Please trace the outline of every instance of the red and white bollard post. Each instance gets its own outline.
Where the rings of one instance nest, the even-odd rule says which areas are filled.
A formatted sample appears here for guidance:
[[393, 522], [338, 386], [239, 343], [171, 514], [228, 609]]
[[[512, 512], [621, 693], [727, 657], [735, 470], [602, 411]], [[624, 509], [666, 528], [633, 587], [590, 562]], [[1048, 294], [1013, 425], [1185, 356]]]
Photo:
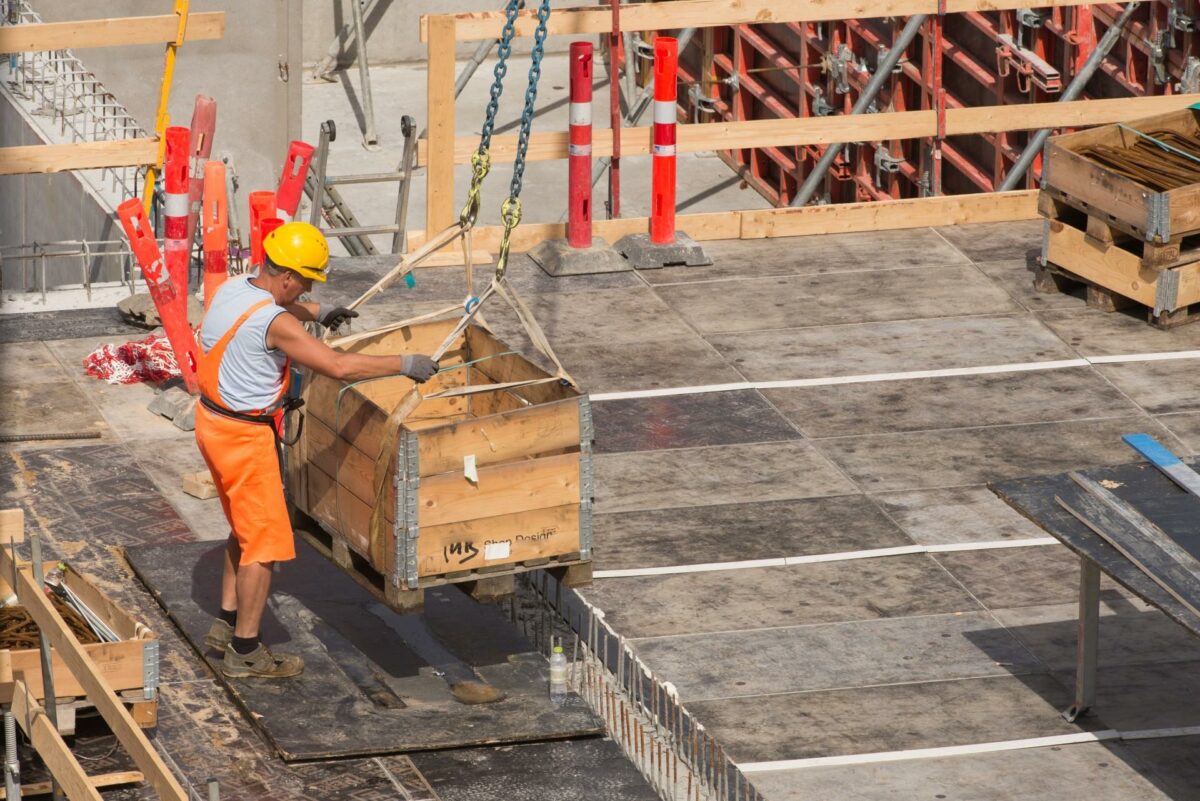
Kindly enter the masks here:
[[276, 216], [285, 221], [294, 220], [303, 190], [309, 167], [315, 148], [307, 143], [297, 140], [290, 143], [276, 194]]
[[568, 214], [567, 241], [572, 248], [590, 248], [592, 243], [592, 112], [593, 46], [591, 42], [575, 42], [570, 45], [570, 69]]
[[590, 42], [575, 42], [570, 45], [570, 74], [568, 204], [567, 240], [546, 240], [527, 253], [549, 276], [578, 275], [626, 271], [632, 268], [605, 240], [592, 237], [592, 117], [593, 46]]
[[188, 237], [188, 223], [190, 200], [190, 130], [180, 126], [167, 127], [165, 134], [166, 142], [163, 172], [164, 196], [163, 214], [164, 220], [163, 230], [167, 272], [175, 289], [175, 312], [186, 322], [187, 318], [187, 299], [189, 279], [190, 244]]
[[673, 244], [675, 239], [676, 163], [677, 79], [677, 39], [661, 36], [654, 39], [654, 95], [652, 177], [652, 204], [650, 218], [650, 238], [654, 244]]
[[214, 98], [197, 94], [191, 123], [189, 148], [190, 160], [189, 191], [189, 207], [187, 237], [189, 253], [194, 245], [198, 221], [202, 210], [202, 196], [205, 177], [206, 163], [211, 153], [215, 128], [217, 107]]
[[181, 371], [188, 392], [194, 394], [199, 390], [196, 376], [197, 358], [197, 346], [194, 334], [185, 316], [179, 316], [175, 312], [177, 298], [184, 296], [172, 280], [140, 199], [130, 198], [118, 206], [118, 216], [163, 324], [164, 330]]
[[263, 258], [261, 224], [263, 220], [275, 217], [277, 212], [275, 191], [252, 191], [248, 198], [249, 206], [251, 258], [250, 265], [255, 268], [262, 266]]
[[206, 163], [204, 167], [202, 225], [204, 261], [204, 305], [207, 310], [217, 290], [228, 277], [228, 214], [225, 167], [222, 162], [213, 160]]
[[713, 264], [701, 247], [683, 233], [676, 231], [676, 141], [678, 41], [674, 38], [661, 36], [654, 39], [654, 109], [652, 153], [652, 191], [648, 234], [635, 234], [624, 237], [616, 245], [617, 250], [637, 269], [651, 269], [672, 266], [702, 266]]

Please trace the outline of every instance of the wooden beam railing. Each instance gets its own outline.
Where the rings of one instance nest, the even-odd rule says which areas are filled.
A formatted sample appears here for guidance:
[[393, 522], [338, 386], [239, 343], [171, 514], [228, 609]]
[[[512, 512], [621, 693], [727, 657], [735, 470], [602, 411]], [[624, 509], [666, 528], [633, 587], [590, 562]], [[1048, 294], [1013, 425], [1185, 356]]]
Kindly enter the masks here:
[[[427, 167], [425, 231], [409, 235], [415, 247], [456, 221], [454, 166], [468, 163], [479, 141], [475, 137], [455, 135], [453, 54], [456, 42], [499, 37], [504, 21], [503, 12], [470, 12], [422, 16], [420, 30], [429, 58], [427, 105], [429, 137], [418, 146], [418, 163]], [[622, 29], [631, 31], [911, 15], [921, 13], [990, 11], [1023, 7], [1021, 0], [671, 0], [633, 4], [621, 10]], [[809, 145], [932, 137], [938, 133], [934, 110], [816, 118], [756, 120], [678, 126], [678, 152]], [[709, 238], [693, 227], [745, 236], [785, 235], [783, 231], [806, 232], [835, 230], [829, 216], [847, 214], [849, 230], [873, 230], [869, 225], [891, 226], [898, 208], [907, 219], [926, 218], [918, 209], [950, 214], [956, 221], [994, 220], [1006, 212], [1021, 220], [1034, 215], [1031, 199], [1023, 193], [1007, 193], [1007, 199], [985, 200], [990, 195], [899, 201], [904, 204], [839, 204], [799, 218], [787, 210], [777, 217], [764, 212], [731, 212], [729, 220], [714, 226], [710, 215], [680, 215], [678, 225], [697, 239]], [[1195, 95], [947, 109], [945, 135], [958, 135], [1096, 125], [1166, 112], [1195, 102]], [[547, 29], [551, 35], [599, 34], [611, 30], [611, 10], [607, 5], [553, 10]], [[532, 161], [567, 158], [567, 131], [533, 133], [526, 157]], [[526, 224], [519, 227], [513, 247], [521, 251], [545, 238], [562, 236], [563, 226]], [[650, 153], [650, 127], [622, 129], [622, 155]], [[644, 231], [645, 219], [595, 221], [595, 234], [613, 240], [623, 232]], [[515, 155], [517, 136], [493, 136], [490, 152], [493, 163], [511, 162]], [[611, 129], [593, 130], [593, 156], [611, 155]], [[537, 22], [532, 9], [521, 12], [515, 35], [532, 36]], [[487, 250], [495, 247], [499, 238], [485, 227], [476, 231], [475, 244]], [[1095, 5], [1101, 0], [1051, 0], [1047, 6]], [[889, 211], [866, 211], [878, 205], [889, 206]]]
[[0, 149], [0, 175], [9, 175], [35, 173], [49, 173], [72, 170], [148, 165], [155, 163], [158, 151], [158, 139], [146, 137], [136, 139], [8, 147]]
[[[179, 25], [178, 16], [168, 15], [80, 20], [66, 22], [36, 23], [0, 26], [0, 54], [154, 44], [161, 44], [175, 39]], [[203, 12], [189, 15], [187, 33], [188, 40], [208, 40], [223, 38], [225, 19], [224, 12]]]

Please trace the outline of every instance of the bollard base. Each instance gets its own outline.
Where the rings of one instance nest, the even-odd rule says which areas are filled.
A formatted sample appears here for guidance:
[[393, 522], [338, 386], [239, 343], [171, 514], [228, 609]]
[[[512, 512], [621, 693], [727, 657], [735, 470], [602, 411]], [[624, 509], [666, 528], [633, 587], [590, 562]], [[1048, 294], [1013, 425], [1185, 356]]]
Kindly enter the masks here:
[[621, 272], [630, 270], [634, 267], [603, 239], [594, 238], [591, 248], [573, 248], [564, 240], [546, 240], [528, 252], [528, 256], [534, 261], [549, 275], [553, 277]]
[[636, 270], [655, 269], [672, 266], [707, 266], [713, 263], [699, 244], [685, 234], [677, 232], [673, 243], [659, 244], [652, 242], [648, 234], [640, 234], [628, 235], [617, 242], [616, 248]]

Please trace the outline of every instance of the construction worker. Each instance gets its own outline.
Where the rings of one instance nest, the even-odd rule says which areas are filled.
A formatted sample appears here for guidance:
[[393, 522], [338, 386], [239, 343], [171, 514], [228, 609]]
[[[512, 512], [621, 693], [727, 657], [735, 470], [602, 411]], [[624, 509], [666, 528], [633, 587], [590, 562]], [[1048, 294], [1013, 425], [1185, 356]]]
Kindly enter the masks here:
[[201, 395], [196, 411], [195, 433], [198, 446], [209, 468], [231, 528], [225, 551], [220, 613], [204, 640], [207, 646], [223, 653], [223, 673], [229, 677], [291, 677], [304, 670], [301, 657], [272, 652], [259, 640], [259, 627], [268, 596], [274, 563], [295, 558], [293, 535], [285, 500], [280, 463], [282, 428], [292, 361], [321, 374], [345, 381], [400, 374], [422, 384], [437, 372], [437, 363], [425, 355], [375, 356], [335, 351], [307, 332], [301, 321], [317, 321], [331, 328], [358, 314], [341, 307], [324, 313], [320, 304], [297, 302], [314, 284], [327, 281], [328, 245], [320, 230], [305, 222], [289, 222], [272, 231], [264, 241], [265, 263], [257, 275], [230, 279], [217, 291], [201, 327], [200, 342], [204, 355], [198, 372]]

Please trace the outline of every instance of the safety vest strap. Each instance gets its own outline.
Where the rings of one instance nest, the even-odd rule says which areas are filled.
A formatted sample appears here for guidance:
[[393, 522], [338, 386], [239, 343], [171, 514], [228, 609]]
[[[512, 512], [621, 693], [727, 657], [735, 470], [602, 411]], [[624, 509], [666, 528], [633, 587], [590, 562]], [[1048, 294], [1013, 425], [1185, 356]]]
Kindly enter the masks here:
[[[201, 394], [207, 405], [226, 412], [232, 411], [221, 399], [219, 391], [219, 382], [220, 366], [228, 345], [242, 325], [257, 311], [273, 303], [272, 299], [265, 299], [253, 305], [242, 314], [210, 350], [203, 355], [198, 375]], [[280, 390], [272, 402], [275, 407], [286, 394], [290, 385], [291, 374], [289, 357], [282, 368], [282, 382]], [[265, 408], [237, 414], [252, 417], [274, 415]]]

